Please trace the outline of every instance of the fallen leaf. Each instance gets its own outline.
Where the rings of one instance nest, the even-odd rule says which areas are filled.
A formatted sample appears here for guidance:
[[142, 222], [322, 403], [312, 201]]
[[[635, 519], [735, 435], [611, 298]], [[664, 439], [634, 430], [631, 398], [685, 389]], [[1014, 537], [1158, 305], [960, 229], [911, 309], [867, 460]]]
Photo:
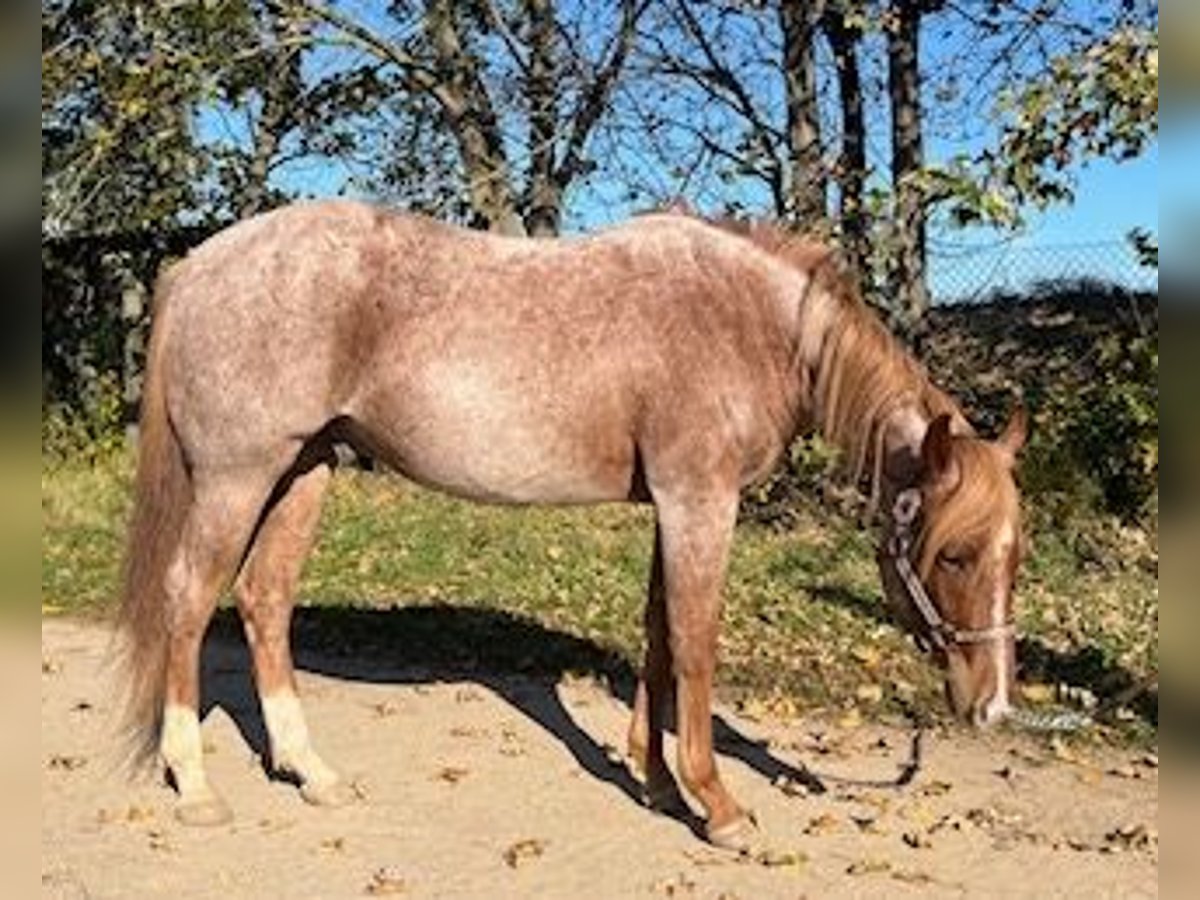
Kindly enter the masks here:
[[883, 688], [877, 684], [863, 684], [858, 686], [855, 692], [856, 699], [865, 703], [876, 704], [882, 701], [883, 697]]
[[834, 723], [840, 728], [844, 730], [851, 730], [856, 729], [862, 725], [862, 716], [857, 707], [851, 707]]
[[172, 849], [167, 836], [162, 831], [155, 829], [150, 829], [147, 833], [149, 847], [153, 850], [166, 851]]
[[1159, 840], [1158, 830], [1144, 824], [1139, 823], [1118, 827], [1104, 836], [1106, 841], [1111, 847], [1128, 850], [1151, 850], [1157, 848]]
[[923, 796], [932, 797], [942, 796], [949, 793], [952, 789], [952, 784], [946, 781], [934, 780], [924, 785], [920, 788], [920, 792]]
[[855, 646], [851, 651], [852, 656], [867, 669], [874, 669], [879, 666], [881, 659], [880, 649], [873, 646], [860, 644]]
[[758, 864], [768, 868], [800, 866], [808, 861], [807, 855], [799, 851], [782, 851], [764, 850], [755, 855], [755, 860]]
[[533, 838], [518, 840], [502, 853], [505, 863], [511, 868], [517, 868], [522, 862], [542, 856], [547, 845], [546, 841]]
[[1053, 687], [1049, 685], [1041, 683], [1024, 683], [1019, 686], [1019, 691], [1023, 699], [1028, 703], [1041, 705], [1052, 702], [1055, 698], [1055, 691]]
[[876, 860], [867, 859], [857, 861], [848, 866], [845, 873], [852, 876], [857, 876], [888, 873], [891, 869], [891, 863], [885, 860]]
[[685, 873], [680, 873], [672, 878], [662, 879], [652, 885], [652, 890], [670, 897], [683, 893], [692, 893], [697, 885]]
[[803, 833], [807, 835], [822, 835], [830, 833], [837, 830], [839, 826], [838, 819], [830, 813], [824, 813], [812, 818], [803, 829]]
[[801, 780], [793, 779], [786, 776], [780, 775], [773, 780], [772, 784], [783, 793], [786, 797], [807, 797], [810, 793], [809, 787]]
[[902, 836], [902, 841], [911, 848], [916, 849], [928, 849], [932, 848], [932, 843], [923, 832], [915, 830], [905, 832]]
[[407, 888], [404, 879], [392, 873], [387, 868], [379, 868], [371, 876], [370, 880], [363, 890], [366, 894], [374, 896], [396, 895], [404, 892]]
[[855, 816], [851, 815], [851, 820], [861, 833], [870, 835], [881, 836], [887, 834], [886, 830], [879, 826], [877, 817], [867, 816]]
[[1142, 777], [1141, 772], [1131, 765], [1123, 764], [1114, 767], [1108, 770], [1107, 774], [1113, 777], [1128, 779], [1138, 779]]
[[434, 779], [443, 781], [450, 784], [456, 784], [469, 774], [469, 770], [461, 767], [446, 766], [441, 769], [434, 775]]
[[943, 816], [932, 825], [929, 829], [930, 833], [937, 833], [942, 831], [949, 830], [960, 832], [964, 830], [968, 820], [957, 814], [952, 813]]
[[334, 838], [329, 838], [325, 839], [320, 842], [320, 848], [323, 852], [338, 853], [344, 852], [346, 842], [344, 837], [338, 837]]
[[48, 768], [58, 770], [69, 771], [73, 771], [86, 765], [87, 761], [85, 757], [77, 755], [52, 755], [47, 764]]

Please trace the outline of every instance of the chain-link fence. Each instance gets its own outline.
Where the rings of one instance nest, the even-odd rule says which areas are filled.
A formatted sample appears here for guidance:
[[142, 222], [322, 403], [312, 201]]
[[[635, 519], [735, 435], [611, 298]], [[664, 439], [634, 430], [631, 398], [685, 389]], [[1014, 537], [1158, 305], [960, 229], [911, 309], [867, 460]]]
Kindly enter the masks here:
[[1049, 282], [1098, 282], [1137, 291], [1158, 292], [1158, 272], [1156, 268], [1144, 265], [1135, 249], [1127, 240], [1050, 244], [1032, 246], [1006, 242], [977, 246], [934, 245], [930, 247], [928, 268], [931, 293], [936, 303], [967, 303], [1027, 293]]

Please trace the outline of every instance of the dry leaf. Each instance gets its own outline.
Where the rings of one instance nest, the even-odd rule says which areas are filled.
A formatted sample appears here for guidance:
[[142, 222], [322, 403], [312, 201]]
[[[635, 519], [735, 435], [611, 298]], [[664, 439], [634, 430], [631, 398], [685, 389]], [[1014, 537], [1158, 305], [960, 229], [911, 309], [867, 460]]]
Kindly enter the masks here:
[[950, 792], [952, 788], [952, 784], [946, 781], [934, 780], [922, 786], [920, 792], [923, 796], [931, 797], [942, 796]]
[[147, 833], [149, 847], [153, 850], [167, 851], [171, 849], [169, 841], [167, 837], [163, 832], [156, 829], [150, 829]]
[[670, 897], [685, 893], [692, 893], [697, 885], [685, 873], [680, 873], [674, 877], [660, 880], [652, 885], [652, 890]]
[[1126, 779], [1140, 779], [1142, 776], [1140, 771], [1136, 769], [1131, 765], [1123, 764], [1112, 768], [1107, 771], [1107, 774], [1114, 777]]
[[877, 817], [865, 816], [850, 816], [851, 820], [856, 826], [859, 829], [860, 833], [878, 836], [886, 835], [887, 831], [879, 826]]
[[862, 722], [862, 716], [857, 707], [851, 707], [835, 723], [838, 727], [844, 730], [852, 730], [861, 726]]
[[877, 668], [881, 660], [880, 650], [876, 647], [868, 645], [856, 645], [851, 651], [851, 655], [867, 669], [873, 669]]
[[856, 861], [846, 868], [846, 874], [856, 876], [888, 873], [891, 869], [891, 864], [885, 860], [874, 860], [867, 859]]
[[883, 688], [877, 684], [863, 684], [858, 686], [855, 692], [855, 696], [860, 702], [876, 704], [882, 701], [883, 697]]
[[1159, 840], [1158, 829], [1139, 823], [1119, 827], [1108, 833], [1105, 837], [1106, 843], [1115, 848], [1130, 850], [1151, 850], [1157, 848]]
[[344, 837], [338, 837], [334, 838], [329, 838], [325, 839], [320, 842], [320, 849], [325, 852], [338, 853], [344, 852], [346, 841]]
[[925, 834], [920, 831], [914, 830], [905, 832], [902, 836], [903, 842], [908, 846], [914, 849], [928, 849], [932, 848], [932, 843]]
[[808, 861], [807, 855], [799, 851], [792, 851], [788, 852], [767, 850], [763, 850], [755, 856], [755, 861], [760, 865], [771, 868], [782, 867], [801, 866]]
[[1028, 683], [1019, 685], [1019, 691], [1023, 699], [1027, 702], [1033, 704], [1046, 704], [1052, 702], [1055, 698], [1055, 691], [1052, 686], [1040, 683]]
[[908, 884], [921, 885], [929, 885], [935, 883], [936, 879], [927, 873], [921, 871], [911, 870], [897, 870], [892, 872], [892, 878]]
[[47, 764], [48, 768], [67, 771], [73, 771], [84, 766], [87, 761], [85, 757], [77, 755], [52, 755]]
[[377, 896], [396, 895], [402, 893], [407, 889], [404, 879], [392, 873], [387, 868], [379, 868], [372, 875], [364, 890], [368, 895]]
[[821, 835], [830, 833], [837, 830], [839, 826], [838, 819], [833, 815], [829, 813], [822, 813], [822, 814], [812, 818], [803, 829], [803, 833], [807, 835]]
[[469, 774], [469, 769], [459, 767], [447, 766], [439, 770], [434, 776], [434, 780], [440, 780], [450, 784], [456, 784]]
[[537, 858], [543, 855], [547, 842], [539, 839], [527, 838], [516, 842], [506, 849], [503, 854], [504, 861], [511, 868], [516, 868], [524, 861]]

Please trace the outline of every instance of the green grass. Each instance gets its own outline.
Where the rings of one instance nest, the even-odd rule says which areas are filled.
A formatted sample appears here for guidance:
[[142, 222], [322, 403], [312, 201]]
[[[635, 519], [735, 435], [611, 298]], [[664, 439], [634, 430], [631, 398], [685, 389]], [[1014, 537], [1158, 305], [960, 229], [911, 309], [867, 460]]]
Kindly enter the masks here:
[[[504, 508], [464, 503], [413, 486], [395, 477], [343, 472], [336, 477], [324, 510], [320, 539], [304, 573], [300, 604], [331, 611], [312, 620], [335, 628], [339, 609], [374, 630], [385, 617], [355, 613], [367, 609], [448, 610], [461, 626], [483, 632], [471, 636], [484, 665], [507, 659], [537, 662], [539, 654], [586, 647], [633, 665], [641, 649], [641, 612], [653, 530], [651, 510], [622, 505], [586, 508]], [[801, 515], [796, 526], [786, 531], [746, 524], [738, 528], [726, 595], [719, 680], [724, 691], [780, 711], [838, 710], [856, 705], [866, 715], [884, 715], [914, 708], [936, 714], [941, 708], [939, 679], [924, 658], [888, 620], [879, 599], [870, 535], [832, 517]], [[1157, 668], [1157, 576], [1132, 563], [1092, 569], [1082, 565], [1064, 540], [1042, 533], [1023, 574], [1018, 609], [1027, 679], [1083, 686], [1102, 697]], [[113, 603], [132, 468], [126, 455], [102, 462], [45, 464], [42, 477], [42, 593], [44, 614], [102, 615]], [[504, 632], [504, 640], [524, 640], [530, 646], [488, 649], [488, 624], [500, 610], [531, 626]], [[1152, 730], [1157, 710], [1146, 708], [1134, 724], [1142, 737]], [[396, 646], [391, 657], [402, 663], [405, 646]]]

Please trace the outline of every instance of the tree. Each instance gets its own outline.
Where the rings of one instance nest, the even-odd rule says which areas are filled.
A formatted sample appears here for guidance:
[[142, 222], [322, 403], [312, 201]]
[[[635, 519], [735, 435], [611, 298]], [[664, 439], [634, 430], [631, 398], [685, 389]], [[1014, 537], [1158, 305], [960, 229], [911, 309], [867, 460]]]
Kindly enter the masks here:
[[863, 86], [859, 63], [859, 45], [863, 36], [864, 15], [855, 2], [835, 0], [829, 3], [822, 21], [822, 27], [830, 46], [837, 72], [838, 94], [841, 116], [841, 149], [836, 168], [839, 191], [839, 221], [842, 246], [850, 267], [865, 289], [869, 266], [869, 224], [867, 220], [865, 190], [868, 167], [866, 151], [867, 135]]
[[[633, 47], [637, 25], [648, 0], [622, 0], [610, 16], [580, 7], [569, 18], [550, 0], [533, 0], [503, 5], [492, 0], [462, 3], [446, 0], [390, 4], [390, 23], [400, 25], [403, 38], [393, 38], [384, 27], [356, 18], [333, 5], [304, 2], [285, 4], [296, 14], [309, 16], [323, 23], [331, 33], [362, 48], [410, 94], [432, 100], [440, 120], [455, 143], [467, 204], [476, 225], [510, 233], [554, 234], [561, 224], [565, 191], [593, 168], [587, 154], [588, 142], [604, 114]], [[596, 41], [597, 26], [603, 27], [604, 39]]]
[[909, 322], [918, 320], [929, 307], [930, 299], [926, 276], [926, 203], [921, 183], [925, 163], [923, 143], [921, 94], [920, 39], [922, 17], [939, 5], [925, 0], [897, 0], [887, 11], [885, 26], [888, 62], [888, 88], [891, 116], [891, 172], [894, 197], [892, 263], [889, 274], [889, 286], [901, 313]]
[[[711, 168], [714, 179], [725, 185], [752, 178], [765, 188], [775, 217], [817, 233], [827, 226], [828, 165], [824, 155], [815, 45], [825, 1], [778, 0], [765, 4], [747, 4], [721, 0], [702, 2], [672, 0], [665, 6], [664, 28], [650, 36], [652, 71], [695, 98], [676, 104], [666, 101], [643, 115], [691, 138], [692, 156], [680, 170], [690, 182], [702, 168]], [[736, 212], [740, 203], [727, 204]]]

